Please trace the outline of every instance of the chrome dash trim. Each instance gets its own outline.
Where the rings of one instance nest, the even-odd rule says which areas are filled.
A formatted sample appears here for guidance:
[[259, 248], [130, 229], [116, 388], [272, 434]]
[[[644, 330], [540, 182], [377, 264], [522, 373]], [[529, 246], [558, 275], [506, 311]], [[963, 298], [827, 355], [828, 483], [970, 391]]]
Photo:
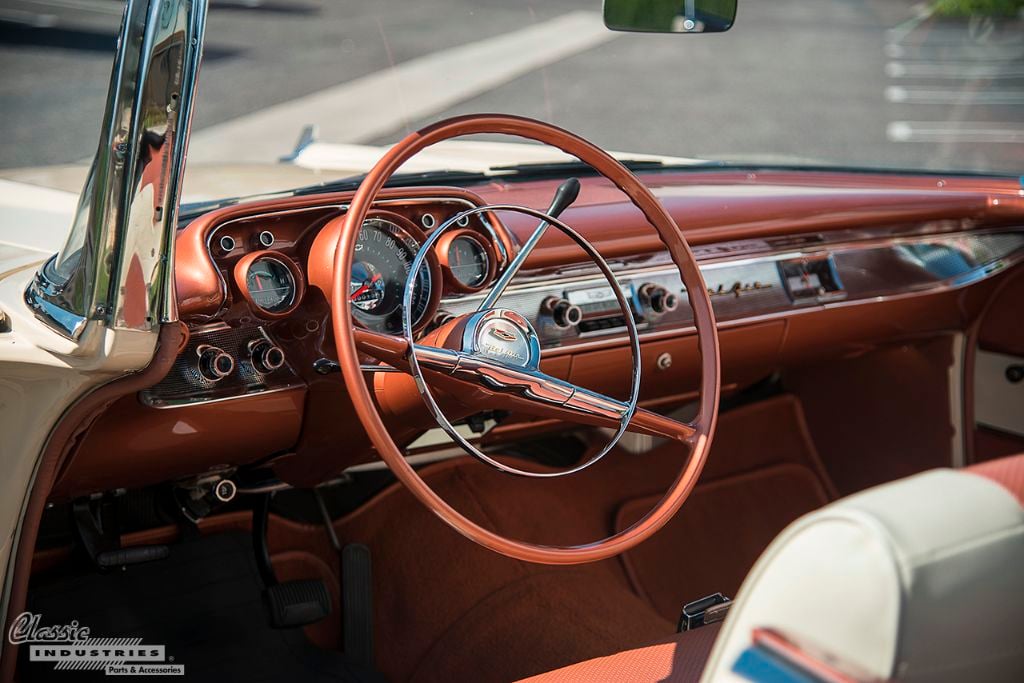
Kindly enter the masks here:
[[[786, 250], [754, 257], [743, 255], [701, 263], [700, 268], [713, 299], [720, 326], [777, 318], [804, 311], [839, 305], [856, 305], [902, 297], [929, 294], [976, 283], [1024, 259], [1024, 228], [1016, 227], [982, 232], [930, 234], [908, 237], [868, 239], [839, 244], [810, 245], [802, 250]], [[564, 331], [544, 326], [539, 306], [546, 297], [563, 295], [566, 291], [603, 286], [603, 278], [592, 274], [511, 285], [505, 293], [506, 306], [524, 312], [540, 333], [547, 355], [558, 355], [558, 349], [579, 349], [624, 339], [620, 327]], [[803, 260], [832, 264], [840, 290], [823, 292], [820, 296], [795, 299], [788, 290], [781, 265]], [[686, 294], [674, 264], [617, 270], [615, 275], [624, 288], [650, 281], [682, 294]], [[692, 330], [688, 302], [683, 302], [671, 315], [647, 316], [637, 322], [645, 340]], [[480, 294], [442, 300], [441, 308], [455, 316], [474, 310], [482, 298]], [[730, 288], [740, 284], [738, 293]]]
[[[1024, 250], [1018, 250], [1014, 254], [976, 269], [976, 276], [966, 281], [949, 281], [925, 290], [917, 290], [888, 295], [882, 295], [860, 299], [844, 300], [791, 308], [786, 310], [716, 321], [719, 330], [736, 328], [748, 325], [834, 309], [888, 302], [933, 295], [965, 288], [1024, 262]], [[547, 358], [626, 343], [626, 338], [620, 335], [597, 338], [542, 349], [542, 357]], [[696, 333], [696, 328], [691, 323], [642, 333], [641, 342], [665, 339]]]
[[263, 396], [281, 392], [308, 388], [304, 383], [292, 383], [290, 384], [277, 386], [236, 395], [207, 398], [155, 400], [144, 392], [139, 393], [140, 402], [151, 408], [164, 410], [232, 401]]

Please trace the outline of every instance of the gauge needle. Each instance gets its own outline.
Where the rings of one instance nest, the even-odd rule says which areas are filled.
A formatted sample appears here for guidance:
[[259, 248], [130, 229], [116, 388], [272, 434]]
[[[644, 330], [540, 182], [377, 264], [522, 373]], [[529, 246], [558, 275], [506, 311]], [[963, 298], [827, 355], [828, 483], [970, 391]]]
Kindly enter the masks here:
[[361, 286], [350, 295], [350, 301], [356, 298], [364, 293], [369, 290], [371, 286], [381, 279], [382, 275], [379, 273], [374, 275], [372, 279], [368, 282], [364, 282]]

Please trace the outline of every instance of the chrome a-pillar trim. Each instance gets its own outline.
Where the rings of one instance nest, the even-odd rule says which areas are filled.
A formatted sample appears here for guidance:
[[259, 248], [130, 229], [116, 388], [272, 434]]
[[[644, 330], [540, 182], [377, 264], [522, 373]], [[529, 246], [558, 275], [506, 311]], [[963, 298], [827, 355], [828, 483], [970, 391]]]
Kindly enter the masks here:
[[65, 337], [77, 340], [91, 319], [112, 328], [155, 333], [161, 321], [176, 320], [173, 290], [173, 241], [198, 69], [201, 58], [207, 7], [206, 0], [128, 0], [122, 22], [98, 147], [81, 195], [70, 235], [62, 252], [43, 265], [24, 297], [37, 316]]

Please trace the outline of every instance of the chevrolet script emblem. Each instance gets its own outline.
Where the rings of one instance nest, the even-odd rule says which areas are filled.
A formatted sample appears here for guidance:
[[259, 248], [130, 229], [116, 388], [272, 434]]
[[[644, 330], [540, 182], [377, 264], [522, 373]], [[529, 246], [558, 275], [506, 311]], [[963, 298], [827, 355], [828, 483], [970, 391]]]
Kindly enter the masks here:
[[496, 327], [491, 327], [489, 331], [491, 335], [504, 342], [512, 342], [517, 340], [517, 336], [509, 331]]

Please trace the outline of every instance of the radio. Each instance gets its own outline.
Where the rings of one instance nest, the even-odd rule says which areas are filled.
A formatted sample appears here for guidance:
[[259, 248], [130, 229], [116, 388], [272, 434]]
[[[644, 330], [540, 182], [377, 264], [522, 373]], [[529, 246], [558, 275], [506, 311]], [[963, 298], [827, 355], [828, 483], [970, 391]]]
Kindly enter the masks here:
[[[625, 320], [614, 291], [610, 285], [606, 285], [565, 291], [563, 302], [578, 310], [578, 320], [575, 324], [581, 333], [625, 327]], [[619, 283], [638, 325], [644, 320], [644, 312], [640, 303], [637, 290], [632, 283]]]
[[[626, 323], [613, 287], [608, 284], [592, 285], [563, 290], [561, 297], [553, 294], [543, 299], [540, 308], [540, 318], [555, 330], [564, 333], [571, 331], [581, 334], [610, 331], [625, 328]], [[648, 281], [620, 280], [619, 285], [638, 327], [644, 327], [657, 322], [677, 310], [680, 301], [679, 294], [672, 285], [672, 279], [655, 275]]]

